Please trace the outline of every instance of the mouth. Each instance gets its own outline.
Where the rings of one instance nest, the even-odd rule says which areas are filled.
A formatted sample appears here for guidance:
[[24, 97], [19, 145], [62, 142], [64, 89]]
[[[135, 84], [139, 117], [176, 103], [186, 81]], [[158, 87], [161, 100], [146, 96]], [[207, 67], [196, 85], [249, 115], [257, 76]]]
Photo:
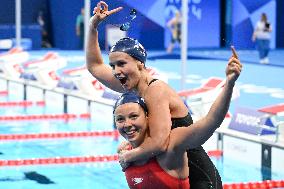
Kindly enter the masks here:
[[130, 139], [134, 137], [136, 132], [136, 129], [132, 129], [134, 130], [125, 131], [125, 133], [128, 139]]
[[121, 85], [125, 85], [127, 80], [127, 77], [115, 77], [120, 81]]

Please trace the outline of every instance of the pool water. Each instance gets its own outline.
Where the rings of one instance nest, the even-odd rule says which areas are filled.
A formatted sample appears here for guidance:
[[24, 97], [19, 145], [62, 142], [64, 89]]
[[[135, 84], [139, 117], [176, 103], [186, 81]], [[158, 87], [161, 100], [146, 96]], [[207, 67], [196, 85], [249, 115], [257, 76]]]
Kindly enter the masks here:
[[[19, 166], [1, 167], [0, 178], [0, 188], [26, 189], [41, 188], [59, 189], [66, 188], [101, 188], [105, 189], [122, 188], [127, 188], [127, 184], [118, 162], [104, 162], [102, 163], [90, 163], [72, 164], [50, 165], [38, 165]], [[116, 155], [116, 149], [122, 138], [117, 141], [112, 137], [79, 137], [77, 138], [47, 139], [12, 141], [1, 141], [0, 146], [0, 160], [7, 160], [41, 158], [90, 156], [109, 155]], [[273, 173], [262, 171], [260, 169], [231, 158], [224, 156], [220, 158], [211, 158], [219, 171], [224, 183], [259, 181], [269, 177], [272, 179], [277, 180], [284, 178], [284, 173]], [[49, 132], [63, 132], [67, 131], [71, 132], [82, 131], [96, 131], [96, 124], [92, 125], [91, 120], [81, 120], [79, 119], [74, 122], [55, 121], [19, 122], [5, 122], [0, 128], [0, 132], [5, 134], [28, 133], [41, 133], [45, 130]], [[37, 175], [30, 178], [24, 175], [30, 173]], [[98, 124], [104, 125], [101, 121]]]

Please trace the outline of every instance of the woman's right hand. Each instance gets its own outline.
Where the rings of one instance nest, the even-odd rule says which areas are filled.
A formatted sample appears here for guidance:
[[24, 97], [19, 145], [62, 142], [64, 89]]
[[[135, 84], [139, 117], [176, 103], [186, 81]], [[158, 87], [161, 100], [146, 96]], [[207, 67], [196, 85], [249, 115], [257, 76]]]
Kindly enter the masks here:
[[232, 52], [232, 56], [229, 60], [226, 70], [226, 76], [229, 83], [229, 84], [233, 86], [235, 82], [238, 78], [242, 70], [242, 65], [240, 61], [236, 51], [234, 47], [232, 45], [231, 48]]
[[93, 13], [94, 15], [92, 16], [90, 20], [90, 24], [91, 28], [95, 28], [96, 29], [101, 22], [107, 17], [123, 9], [122, 7], [119, 7], [112, 10], [108, 10], [108, 5], [103, 1], [99, 1], [101, 2], [98, 2], [96, 7], [94, 8]]

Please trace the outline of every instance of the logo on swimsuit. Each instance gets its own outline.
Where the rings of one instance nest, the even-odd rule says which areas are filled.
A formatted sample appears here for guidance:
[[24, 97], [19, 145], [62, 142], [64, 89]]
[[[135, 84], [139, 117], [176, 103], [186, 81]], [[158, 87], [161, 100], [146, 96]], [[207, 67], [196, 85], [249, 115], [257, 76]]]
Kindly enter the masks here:
[[143, 179], [144, 178], [132, 178], [132, 182], [133, 181], [136, 183], [133, 185], [136, 185], [140, 183], [142, 183]]

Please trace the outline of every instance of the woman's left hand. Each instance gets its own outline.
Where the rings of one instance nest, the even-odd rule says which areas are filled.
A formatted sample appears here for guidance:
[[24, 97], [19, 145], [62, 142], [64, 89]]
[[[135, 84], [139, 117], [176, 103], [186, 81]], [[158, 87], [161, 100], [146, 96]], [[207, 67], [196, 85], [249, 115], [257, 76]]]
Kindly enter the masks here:
[[130, 163], [127, 163], [127, 158], [129, 151], [130, 150], [120, 150], [119, 154], [118, 152], [119, 162], [122, 168], [122, 171], [125, 171], [126, 168], [129, 167]]

